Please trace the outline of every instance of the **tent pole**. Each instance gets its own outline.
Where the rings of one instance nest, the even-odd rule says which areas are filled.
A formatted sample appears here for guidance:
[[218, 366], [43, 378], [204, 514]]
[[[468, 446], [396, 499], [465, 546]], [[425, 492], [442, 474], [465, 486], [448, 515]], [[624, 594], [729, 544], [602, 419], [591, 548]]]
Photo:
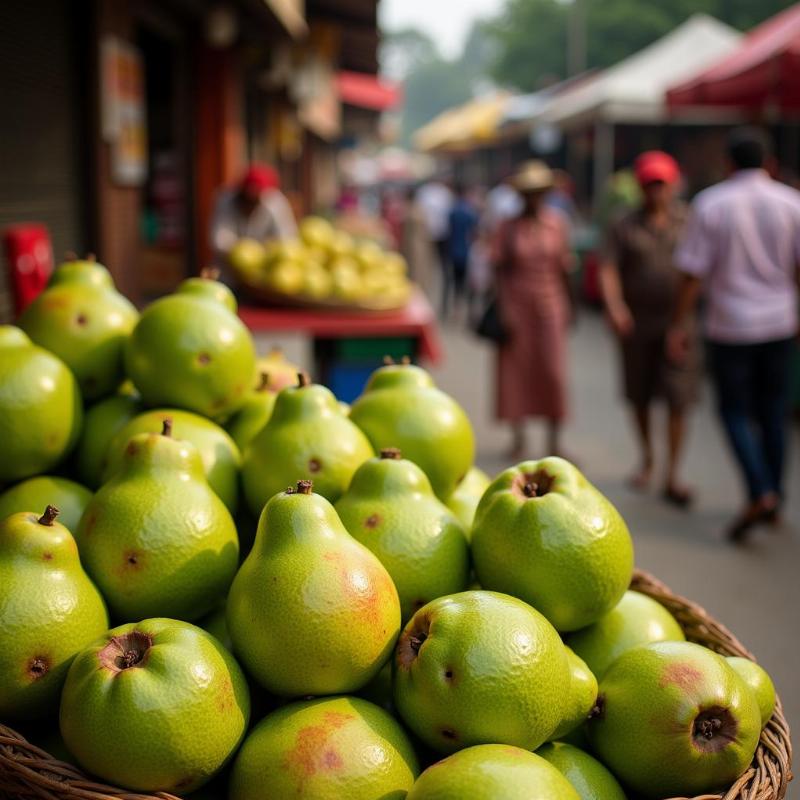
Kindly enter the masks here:
[[597, 211], [603, 197], [614, 168], [614, 124], [599, 118], [595, 123], [594, 130], [593, 173], [593, 185], [592, 189], [593, 209]]

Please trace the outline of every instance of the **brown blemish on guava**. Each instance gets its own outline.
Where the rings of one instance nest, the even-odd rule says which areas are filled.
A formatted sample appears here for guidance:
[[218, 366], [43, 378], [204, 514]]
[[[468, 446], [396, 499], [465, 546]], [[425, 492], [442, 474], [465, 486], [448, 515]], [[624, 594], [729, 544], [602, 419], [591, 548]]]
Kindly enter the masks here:
[[226, 679], [221, 684], [216, 700], [217, 709], [220, 713], [224, 713], [230, 710], [234, 704], [234, 692], [230, 680]]
[[191, 776], [186, 776], [172, 786], [176, 791], [180, 791], [188, 787], [194, 782], [195, 778]]
[[200, 352], [197, 357], [197, 362], [201, 365], [205, 366], [211, 362], [211, 355], [206, 352]]
[[51, 552], [45, 551], [42, 555], [43, 560], [48, 561], [52, 560], [53, 559], [53, 555]]
[[715, 753], [722, 750], [735, 740], [738, 729], [738, 724], [733, 714], [726, 708], [715, 706], [699, 713], [693, 722], [692, 731], [692, 742], [695, 748], [706, 753]]
[[126, 447], [126, 455], [131, 456], [136, 455], [139, 451], [139, 447], [137, 443], [131, 440]]
[[128, 569], [129, 568], [138, 569], [140, 566], [140, 558], [139, 554], [135, 551], [127, 551], [123, 557], [124, 562]]
[[86, 536], [90, 535], [95, 526], [97, 522], [97, 517], [96, 512], [93, 511], [87, 516], [85, 525], [83, 525], [83, 531]]
[[366, 519], [364, 524], [366, 528], [373, 529], [378, 526], [381, 521], [380, 515], [376, 514], [372, 514]]
[[119, 636], [112, 637], [107, 644], [98, 653], [98, 659], [103, 667], [116, 674], [128, 669], [142, 666], [146, 663], [147, 655], [153, 644], [153, 637], [146, 633], [135, 630], [130, 633]]
[[685, 691], [688, 691], [695, 687], [697, 683], [703, 679], [703, 673], [696, 667], [690, 663], [682, 662], [676, 662], [666, 666], [659, 682], [659, 687], [664, 688], [670, 685], [675, 685]]
[[[335, 751], [326, 747], [330, 735], [353, 719], [353, 715], [339, 712], [327, 711], [319, 724], [307, 726], [298, 731], [294, 746], [286, 755], [284, 762], [285, 767], [299, 774], [301, 781], [319, 771], [332, 769], [341, 766], [341, 759]], [[328, 754], [333, 752], [333, 757]]]
[[587, 720], [598, 719], [603, 719], [605, 712], [605, 697], [603, 694], [599, 694], [596, 699], [595, 703], [587, 716]]
[[50, 669], [50, 664], [48, 659], [43, 656], [36, 656], [28, 662], [27, 668], [27, 672], [32, 681], [37, 681], [46, 675]]
[[450, 728], [443, 728], [441, 731], [441, 735], [447, 739], [451, 741], [455, 741], [458, 737], [456, 732]]
[[402, 633], [398, 641], [396, 653], [396, 661], [399, 668], [409, 669], [418, 656], [419, 652], [429, 635], [431, 620], [428, 614], [416, 614]]
[[88, 319], [85, 313], [80, 313], [76, 318], [77, 325], [82, 327], [88, 325]]
[[313, 488], [313, 482], [309, 480], [301, 480], [297, 482], [296, 489], [296, 493], [306, 495], [311, 495]]
[[316, 458], [311, 458], [308, 462], [308, 468], [310, 473], [316, 473], [320, 471], [322, 467], [320, 460]]
[[445, 675], [445, 679], [449, 681], [452, 681], [454, 677], [454, 673], [452, 669], [453, 668], [447, 668], [444, 674]]
[[526, 472], [516, 476], [513, 480], [512, 487], [512, 492], [526, 499], [542, 497], [552, 491], [556, 478], [543, 469], [539, 469], [534, 472]]

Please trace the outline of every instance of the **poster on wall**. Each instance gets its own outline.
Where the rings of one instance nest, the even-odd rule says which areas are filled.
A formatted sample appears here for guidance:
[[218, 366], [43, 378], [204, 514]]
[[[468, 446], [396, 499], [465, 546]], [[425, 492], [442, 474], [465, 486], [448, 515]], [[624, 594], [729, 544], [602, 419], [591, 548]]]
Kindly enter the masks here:
[[109, 144], [111, 176], [114, 183], [120, 186], [138, 187], [143, 185], [147, 177], [147, 137], [145, 103], [144, 68], [142, 56], [136, 47], [114, 36], [105, 36], [101, 46], [101, 128], [103, 139]]

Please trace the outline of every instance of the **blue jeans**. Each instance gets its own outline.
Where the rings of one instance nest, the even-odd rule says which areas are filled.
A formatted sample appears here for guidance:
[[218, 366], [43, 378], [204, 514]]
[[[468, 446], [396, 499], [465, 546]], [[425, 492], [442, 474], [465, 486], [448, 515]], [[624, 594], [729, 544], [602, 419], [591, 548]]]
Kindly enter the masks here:
[[761, 343], [737, 345], [710, 342], [710, 350], [713, 375], [716, 386], [719, 413], [731, 447], [744, 478], [751, 501], [755, 501], [769, 493], [782, 494], [782, 482], [787, 440], [787, 419], [789, 407], [789, 374], [794, 338]]

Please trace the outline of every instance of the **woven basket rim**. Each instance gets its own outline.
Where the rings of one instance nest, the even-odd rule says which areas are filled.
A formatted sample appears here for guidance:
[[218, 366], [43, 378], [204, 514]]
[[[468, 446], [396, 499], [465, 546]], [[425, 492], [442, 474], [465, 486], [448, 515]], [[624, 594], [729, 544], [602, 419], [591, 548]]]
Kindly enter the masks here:
[[[178, 796], [163, 792], [152, 794], [137, 793], [96, 782], [76, 767], [56, 759], [40, 748], [30, 743], [20, 734], [0, 722], [0, 797], [16, 800], [183, 800]], [[780, 800], [784, 798], [791, 773], [792, 749], [789, 729], [778, 697], [774, 714], [762, 731], [758, 747], [751, 766], [724, 794], [706, 794], [694, 797], [668, 798], [664, 800]], [[665, 584], [645, 571], [637, 569], [634, 573], [630, 588], [652, 597], [668, 609], [677, 619], [688, 639], [702, 644], [724, 655], [737, 655], [755, 661], [754, 657], [730, 631], [710, 616], [701, 606], [671, 591]]]

